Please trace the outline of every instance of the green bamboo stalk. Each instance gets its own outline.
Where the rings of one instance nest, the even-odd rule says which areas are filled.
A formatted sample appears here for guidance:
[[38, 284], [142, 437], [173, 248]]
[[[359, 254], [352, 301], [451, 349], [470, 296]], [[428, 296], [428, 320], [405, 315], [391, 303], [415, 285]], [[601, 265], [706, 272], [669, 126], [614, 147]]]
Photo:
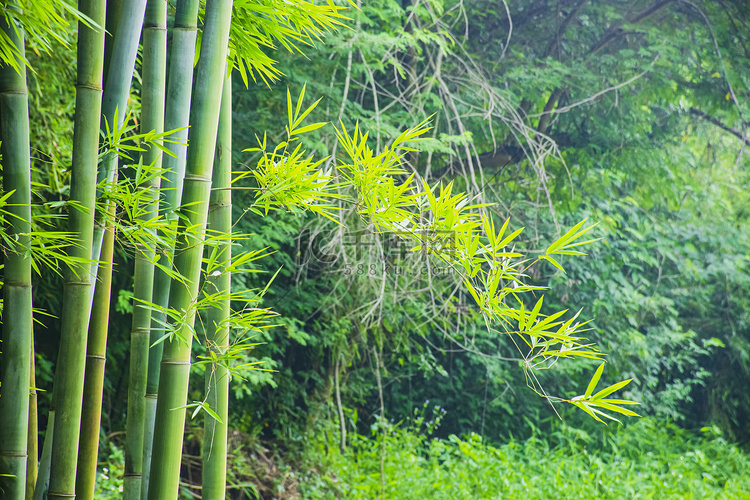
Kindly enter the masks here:
[[27, 437], [27, 459], [26, 482], [26, 500], [32, 500], [35, 485], [37, 480], [38, 470], [38, 415], [37, 396], [35, 374], [35, 361], [33, 339], [32, 341], [30, 357], [29, 419]]
[[[76, 498], [80, 500], [93, 500], [95, 490], [104, 381], [111, 292], [114, 242], [114, 231], [111, 223], [105, 231], [97, 282], [89, 327], [87, 346], [84, 391], [78, 457], [76, 484]], [[115, 204], [110, 206], [110, 221], [115, 215]]]
[[[140, 243], [136, 249], [134, 297], [134, 308], [132, 318], [129, 385], [125, 449], [124, 500], [137, 500], [141, 498], [146, 401], [146, 391], [149, 357], [151, 310], [142, 303], [151, 303], [154, 280], [154, 243]], [[164, 129], [164, 114], [167, 40], [166, 36], [167, 0], [148, 0], [143, 31], [141, 133], [151, 132], [162, 133]], [[141, 185], [142, 189], [148, 189], [153, 196], [145, 203], [142, 224], [147, 225], [149, 220], [155, 218], [159, 210], [159, 198], [160, 178], [154, 175], [149, 182]], [[150, 165], [157, 169], [161, 168], [162, 160], [161, 149], [151, 145], [141, 156], [142, 165]]]
[[188, 125], [190, 121], [190, 113], [198, 27], [199, 0], [178, 0], [172, 34], [171, 54], [165, 118], [165, 130], [181, 129], [171, 137], [175, 140], [165, 145], [173, 155], [165, 156], [164, 162], [165, 174], [162, 196], [162, 211], [173, 211], [178, 209], [181, 198], [187, 155]]
[[173, 283], [170, 294], [170, 308], [179, 311], [186, 311], [186, 317], [177, 327], [176, 335], [164, 346], [158, 395], [155, 435], [149, 487], [149, 498], [163, 500], [178, 498], [181, 457], [185, 418], [185, 405], [187, 397], [195, 308], [191, 306], [198, 297], [204, 235], [206, 227], [212, 168], [220, 105], [220, 92], [223, 82], [232, 9], [232, 0], [215, 0], [207, 3], [206, 7], [200, 59], [196, 68], [195, 89], [192, 98], [187, 165], [183, 191], [179, 237], [175, 254], [175, 267], [185, 281]]
[[[101, 107], [102, 120], [100, 125], [103, 131], [108, 123], [110, 130], [121, 127], [127, 114], [127, 106], [146, 7], [146, 0], [124, 0], [120, 3], [115, 2], [119, 7], [117, 27], [112, 45], [111, 57], [108, 57], [109, 64]], [[103, 159], [97, 175], [97, 182], [107, 181], [112, 182], [118, 167], [118, 152], [110, 151]], [[95, 228], [91, 258], [95, 261], [99, 260], [105, 227], [101, 224]], [[91, 271], [91, 278], [93, 283], [97, 274], [97, 265], [93, 264]], [[115, 123], [115, 112], [117, 112], [117, 123]]]
[[[106, 79], [107, 83], [102, 100], [102, 114], [112, 128], [121, 126], [127, 113], [127, 105], [145, 13], [146, 0], [124, 0], [120, 8], [117, 30], [115, 34], [110, 63]], [[111, 180], [117, 165], [117, 153], [110, 153], [104, 160], [98, 174], [97, 181], [107, 179]], [[114, 125], [114, 117], [116, 110], [118, 114], [118, 123]], [[103, 227], [100, 232], [103, 236]]]
[[[205, 500], [224, 500], [226, 495], [227, 436], [229, 376], [227, 368], [223, 364], [215, 363], [206, 368], [206, 385], [207, 401], [209, 405], [219, 417], [220, 422], [206, 412], [204, 424], [202, 486], [201, 496]], [[232, 127], [232, 110], [231, 77], [228, 75], [224, 82], [214, 162], [212, 189], [209, 205], [208, 224], [209, 232], [230, 235], [232, 222], [231, 216], [232, 204], [230, 185], [231, 177], [232, 143], [231, 139]], [[222, 272], [217, 276], [208, 276], [206, 285], [209, 293], [220, 293], [226, 297], [220, 304], [207, 312], [207, 349], [219, 356], [226, 352], [229, 340], [228, 320], [230, 315], [230, 302], [228, 297], [231, 289], [231, 274], [224, 267], [216, 270]], [[229, 263], [231, 257], [231, 241], [221, 242], [219, 249], [220, 261]]]
[[[51, 449], [54, 432], [54, 417], [55, 413], [54, 404], [54, 393], [53, 395], [53, 402], [49, 410], [48, 415], [47, 427], [41, 457], [37, 474], [37, 481], [34, 489], [33, 500], [39, 500], [46, 499], [49, 486], [51, 459]], [[121, 10], [122, 0], [108, 0], [106, 8], [106, 24], [104, 68], [103, 75], [106, 76], [111, 58], [112, 47], [114, 46], [114, 35]], [[97, 269], [95, 264], [92, 268]], [[92, 270], [92, 277], [95, 274]]]
[[103, 74], [103, 86], [106, 88], [110, 64], [112, 56], [117, 28], [122, 11], [122, 6], [125, 0], [107, 0], [106, 11], [106, 23], [105, 48]]
[[[49, 498], [69, 498], [74, 495], [83, 392], [86, 345], [89, 320], [92, 285], [88, 264], [79, 263], [66, 267], [63, 294], [63, 308], [60, 347], [56, 368], [54, 393], [56, 414], [50, 471]], [[77, 236], [78, 244], [69, 248], [70, 255], [82, 262], [91, 259], [96, 195], [96, 175], [101, 111], [104, 38], [104, 30], [91, 28], [80, 22], [77, 63], [76, 101], [71, 176], [70, 200], [78, 203], [81, 208], [70, 207], [69, 219], [70, 231]], [[78, 9], [100, 26], [104, 25], [106, 4], [103, 0], [80, 0]]]
[[[48, 496], [51, 463], [52, 445], [54, 434], [55, 410], [52, 406], [48, 413], [48, 418], [45, 437], [41, 454], [36, 484], [33, 493], [33, 500], [47, 500]], [[54, 388], [52, 398], [54, 403]]]
[[[97, 55], [107, 69], [100, 82], [104, 82], [105, 75], [107, 84], [97, 110], [102, 118], [97, 128], [106, 129], [107, 123], [111, 129], [121, 126], [126, 115], [126, 109], [145, 11], [145, 0], [109, 0], [104, 8], [103, 0], [97, 0], [106, 12], [107, 37], [101, 40], [106, 46], [105, 52]], [[90, 398], [87, 402], [86, 413], [87, 423], [91, 424], [87, 429], [87, 434], [81, 441], [86, 446], [79, 458], [84, 469], [80, 475], [76, 475], [76, 483], [80, 483], [81, 496], [92, 497], [96, 478], [96, 465], [101, 414], [101, 389], [99, 379], [103, 379], [104, 361], [91, 358]], [[94, 309], [96, 292], [99, 287], [105, 287], [99, 300], [108, 304], [111, 283], [100, 280], [98, 287], [95, 278], [99, 274], [98, 269], [106, 227], [105, 218], [101, 213], [97, 213], [98, 223], [93, 232], [90, 256], [95, 262], [91, 267], [90, 310]], [[96, 346], [103, 355], [106, 348], [106, 330], [108, 326], [108, 312], [102, 315], [104, 305], [98, 305], [95, 314]], [[105, 179], [113, 182], [117, 176], [117, 152], [110, 152], [105, 158], [97, 175], [97, 183]], [[108, 206], [105, 211], [110, 211], [112, 207]]]
[[[162, 180], [160, 215], [170, 218], [178, 205], [182, 189], [186, 158], [186, 146], [179, 144], [187, 141], [193, 73], [197, 34], [197, 24], [199, 5], [199, 0], [178, 0], [172, 33], [171, 56], [166, 100], [165, 121], [165, 130], [183, 129], [173, 135], [174, 142], [170, 142], [165, 145], [173, 154], [164, 156], [163, 163], [165, 174]], [[147, 381], [146, 385], [144, 446], [143, 455], [142, 498], [147, 498], [158, 391], [160, 367], [164, 343], [156, 343], [164, 334], [165, 315], [156, 311], [152, 311], [151, 331]], [[162, 308], [168, 307], [171, 278], [164, 270], [156, 268], [154, 278], [153, 302]], [[161, 264], [170, 269], [175, 245], [167, 243], [164, 247], [158, 249]], [[164, 241], [170, 241], [163, 234]]]
[[[33, 333], [30, 242], [31, 220], [30, 140], [25, 63], [20, 62], [17, 69], [7, 65], [0, 67], [0, 134], [3, 169], [3, 188], [6, 193], [13, 193], [8, 200], [8, 236], [17, 242], [12, 248], [4, 248], [3, 324], [2, 362], [0, 366], [0, 469], [0, 495], [3, 499], [24, 500], [26, 484], [29, 395], [29, 381]], [[10, 39], [22, 60], [25, 53], [24, 35], [20, 26], [14, 26], [2, 15], [0, 25], [4, 36]], [[17, 2], [6, 2], [8, 12], [19, 8]]]

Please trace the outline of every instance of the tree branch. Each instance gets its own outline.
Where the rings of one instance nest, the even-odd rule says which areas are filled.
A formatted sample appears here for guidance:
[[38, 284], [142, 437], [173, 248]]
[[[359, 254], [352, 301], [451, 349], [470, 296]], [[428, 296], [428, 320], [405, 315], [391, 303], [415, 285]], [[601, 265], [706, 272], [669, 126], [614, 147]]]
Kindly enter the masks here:
[[[647, 72], [644, 72], [622, 84], [604, 90], [580, 102], [560, 110], [553, 109], [560, 97], [563, 95], [564, 89], [558, 88], [553, 91], [542, 113], [538, 115], [531, 116], [541, 116], [537, 130], [541, 133], [546, 133], [548, 128], [551, 115], [557, 113], [565, 112], [574, 107], [594, 99], [605, 93], [622, 87], [643, 76]], [[645, 10], [632, 17], [625, 22], [608, 30], [603, 36], [590, 50], [588, 55], [594, 55], [600, 51], [613, 40], [625, 32], [621, 25], [626, 24], [635, 24], [645, 20], [675, 0], [663, 0], [654, 4]], [[585, 4], [585, 1], [581, 1], [565, 21], [562, 26], [573, 20], [573, 16], [577, 15], [579, 8]], [[558, 35], [550, 45], [548, 51], [555, 46], [554, 45]]]
[[750, 146], [750, 141], [745, 135], [743, 131], [737, 130], [726, 125], [717, 119], [712, 117], [704, 112], [696, 108], [691, 107], [689, 110], [691, 114], [699, 117], [712, 124], [733, 135], [739, 139], [745, 143], [743, 144]]
[[610, 28], [599, 41], [593, 46], [589, 52], [589, 55], [594, 55], [598, 53], [612, 41], [626, 31], [622, 28], [622, 24], [636, 24], [646, 19], [654, 14], [673, 1], [674, 0], [664, 0], [655, 4], [623, 23], [615, 27]]
[[545, 53], [545, 57], [549, 57], [559, 45], [561, 39], [568, 27], [577, 17], [581, 9], [590, 0], [580, 0], [559, 27], [553, 39], [550, 43]]
[[[543, 133], [541, 129], [542, 125], [542, 120], [545, 116], [567, 112], [574, 108], [590, 102], [607, 93], [612, 91], [617, 90], [630, 84], [644, 76], [651, 70], [647, 69], [640, 73], [621, 83], [602, 90], [582, 100], [567, 106], [552, 110], [550, 104], [553, 99], [559, 99], [559, 95], [557, 96], [553, 93], [544, 111], [541, 113], [529, 115], [529, 117], [541, 117], [539, 129]], [[651, 65], [652, 65], [656, 62], [655, 58]]]

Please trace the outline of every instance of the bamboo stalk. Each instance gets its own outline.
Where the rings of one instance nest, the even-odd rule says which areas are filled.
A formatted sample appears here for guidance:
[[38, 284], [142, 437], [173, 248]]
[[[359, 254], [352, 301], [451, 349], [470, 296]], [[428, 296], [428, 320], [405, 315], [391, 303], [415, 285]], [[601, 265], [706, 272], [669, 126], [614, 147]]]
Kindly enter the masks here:
[[30, 356], [29, 399], [29, 411], [27, 439], [27, 459], [26, 482], [26, 500], [32, 500], [34, 489], [37, 479], [39, 462], [38, 464], [38, 415], [37, 396], [35, 374], [35, 361], [33, 339], [32, 339]]
[[[10, 248], [4, 248], [3, 324], [2, 362], [0, 368], [0, 475], [0, 490], [3, 499], [25, 500], [29, 411], [29, 381], [33, 333], [30, 242], [31, 220], [30, 140], [26, 77], [24, 36], [21, 27], [12, 25], [15, 20], [0, 16], [0, 27], [4, 36], [11, 41], [17, 52], [17, 68], [7, 65], [0, 67], [0, 134], [3, 169], [3, 188], [6, 193], [13, 193], [8, 199], [8, 236], [17, 242]], [[7, 2], [7, 14], [19, 8], [17, 2]]]
[[[78, 203], [81, 208], [70, 208], [69, 226], [79, 243], [68, 250], [71, 256], [81, 261], [66, 268], [63, 292], [63, 308], [60, 345], [56, 369], [54, 394], [56, 414], [50, 471], [49, 498], [69, 498], [74, 495], [83, 394], [85, 358], [92, 286], [88, 261], [91, 257], [96, 195], [96, 178], [101, 110], [104, 39], [104, 30], [90, 28], [80, 21], [77, 60], [76, 104], [71, 175], [70, 200]], [[104, 25], [106, 4], [103, 0], [80, 0], [78, 9], [100, 26]]]
[[[33, 500], [47, 500], [49, 487], [51, 463], [52, 445], [54, 434], [55, 410], [52, 406], [48, 413], [48, 418], [45, 437], [41, 454], [38, 473], [35, 487], [33, 493]], [[52, 400], [54, 401], [54, 388]]]
[[[207, 402], [222, 421], [218, 421], [206, 412], [204, 424], [202, 483], [202, 499], [207, 500], [224, 500], [226, 493], [226, 480], [229, 376], [227, 368], [219, 363], [212, 363], [206, 370], [206, 384]], [[232, 110], [231, 77], [228, 73], [223, 88], [212, 181], [213, 187], [210, 197], [208, 220], [208, 229], [213, 233], [230, 235], [232, 223], [231, 175], [232, 153]], [[208, 293], [220, 293], [225, 296], [218, 305], [207, 312], [206, 318], [208, 329], [206, 337], [207, 344], [206, 348], [219, 356], [226, 352], [229, 340], [229, 330], [231, 273], [227, 272], [226, 265], [216, 270], [222, 274], [208, 276], [206, 285]], [[218, 251], [222, 262], [229, 263], [231, 259], [231, 240], [226, 240], [219, 244]]]
[[[172, 36], [169, 78], [166, 97], [165, 130], [183, 129], [173, 135], [174, 142], [170, 142], [165, 145], [173, 154], [164, 156], [163, 163], [165, 174], [162, 180], [160, 214], [165, 217], [170, 217], [178, 205], [184, 176], [186, 157], [186, 147], [179, 143], [187, 140], [193, 72], [197, 33], [198, 0], [178, 0]], [[142, 498], [147, 498], [157, 401], [160, 367], [164, 343], [156, 343], [164, 333], [165, 314], [152, 311], [151, 332], [145, 402], [145, 418], [142, 489]], [[158, 267], [154, 272], [153, 302], [163, 308], [168, 307], [171, 279], [168, 274]], [[174, 244], [168, 244], [161, 248], [157, 249], [161, 264], [170, 269], [174, 251]]]
[[[52, 404], [49, 409], [45, 437], [42, 449], [42, 454], [39, 461], [39, 465], [36, 482], [33, 492], [33, 499], [38, 500], [47, 499], [50, 478], [51, 456], [51, 451], [54, 432], [55, 411], [54, 402], [55, 399], [53, 390]], [[119, 17], [121, 4], [123, 0], [108, 0], [106, 7], [106, 24], [105, 47], [103, 76], [106, 76], [107, 70], [110, 61], [117, 21]]]
[[181, 199], [187, 156], [188, 127], [190, 120], [192, 90], [198, 28], [199, 0], [177, 0], [176, 11], [172, 35], [171, 54], [166, 101], [165, 130], [181, 129], [171, 137], [175, 140], [165, 145], [172, 154], [164, 157], [165, 174], [162, 195], [162, 211], [177, 211]]
[[107, 84], [107, 77], [109, 72], [110, 62], [111, 62], [117, 28], [122, 11], [122, 6], [125, 0], [107, 0], [106, 11], [106, 21], [105, 50], [104, 57], [103, 80], [103, 87], [106, 88]]
[[[129, 97], [145, 12], [146, 0], [125, 0], [114, 2], [120, 9], [115, 15], [118, 19], [117, 27], [112, 44], [111, 56], [107, 56], [109, 65], [101, 105], [101, 127], [104, 132], [108, 123], [110, 130], [121, 127], [127, 114], [127, 104]], [[112, 183], [118, 166], [118, 152], [110, 151], [103, 159], [97, 175], [97, 182], [107, 181]], [[101, 253], [104, 231], [104, 225], [99, 224], [94, 231], [92, 252], [91, 256], [94, 261], [98, 261]], [[93, 264], [91, 272], [92, 282], [97, 274], [97, 265]], [[115, 124], [115, 115], [117, 111], [117, 119]]]
[[[81, 424], [81, 435], [79, 441], [78, 461], [76, 483], [76, 498], [80, 500], [93, 500], [95, 490], [104, 382], [110, 305], [114, 242], [114, 230], [110, 223], [105, 232], [101, 258], [102, 263], [99, 267], [97, 281], [98, 285], [95, 291], [87, 344], [84, 391]], [[110, 206], [110, 219], [115, 217], [115, 204]]]
[[183, 191], [179, 237], [175, 253], [175, 267], [185, 281], [173, 283], [170, 293], [170, 307], [178, 311], [186, 311], [186, 316], [170, 341], [166, 342], [161, 365], [155, 432], [159, 439], [154, 440], [149, 496], [152, 500], [174, 499], [178, 498], [181, 457], [185, 418], [185, 406], [188, 387], [195, 308], [191, 307], [198, 298], [201, 265], [211, 183], [211, 177], [220, 105], [220, 89], [223, 82], [232, 9], [232, 0], [215, 0], [207, 3], [206, 7], [200, 59], [196, 68], [195, 89], [192, 98], [187, 165]]
[[[132, 318], [129, 384], [125, 450], [124, 500], [140, 500], [142, 487], [144, 436], [146, 420], [146, 391], [149, 357], [151, 310], [142, 303], [151, 303], [154, 280], [154, 243], [140, 243], [136, 249], [134, 299], [134, 308]], [[164, 107], [166, 70], [167, 0], [148, 0], [146, 9], [143, 33], [141, 125], [141, 133], [151, 132], [162, 133], [164, 129]], [[160, 176], [152, 176], [150, 181], [140, 186], [150, 191], [152, 196], [145, 201], [144, 212], [141, 222], [145, 225], [159, 213]], [[161, 168], [162, 160], [161, 149], [151, 145], [141, 156], [142, 164], [151, 166], [157, 170]]]

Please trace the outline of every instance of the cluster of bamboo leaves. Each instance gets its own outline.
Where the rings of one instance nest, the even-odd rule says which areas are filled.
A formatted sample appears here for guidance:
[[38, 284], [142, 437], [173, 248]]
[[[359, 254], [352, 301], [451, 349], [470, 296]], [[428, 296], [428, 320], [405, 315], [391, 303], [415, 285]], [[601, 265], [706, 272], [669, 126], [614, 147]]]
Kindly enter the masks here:
[[335, 162], [336, 173], [323, 173], [319, 167], [326, 159], [315, 162], [298, 145], [291, 150], [290, 146], [303, 132], [315, 130], [325, 125], [321, 122], [300, 127], [303, 118], [313, 110], [319, 101], [302, 112], [302, 92], [292, 113], [292, 97], [288, 92], [289, 121], [286, 140], [269, 152], [264, 137], [259, 147], [248, 150], [264, 152], [253, 173], [258, 185], [256, 199], [267, 210], [272, 206], [285, 208], [296, 207], [318, 212], [332, 220], [331, 211], [337, 208], [333, 202], [348, 197], [363, 220], [379, 232], [391, 232], [415, 243], [412, 251], [426, 253], [443, 262], [458, 272], [485, 319], [488, 329], [510, 337], [523, 357], [529, 387], [551, 402], [567, 402], [582, 409], [599, 421], [599, 416], [618, 420], [600, 409], [631, 416], [638, 415], [620, 405], [637, 404], [632, 401], [602, 398], [627, 385], [631, 380], [619, 382], [591, 396], [602, 374], [604, 363], [599, 366], [584, 394], [571, 399], [546, 395], [534, 374], [535, 370], [549, 367], [560, 358], [581, 357], [602, 361], [604, 354], [582, 336], [588, 321], [578, 321], [581, 310], [565, 320], [567, 309], [547, 315], [542, 314], [543, 295], [531, 311], [525, 310], [520, 294], [537, 292], [544, 288], [526, 283], [528, 268], [544, 260], [563, 271], [562, 265], [552, 256], [585, 255], [575, 248], [594, 242], [583, 238], [594, 226], [584, 227], [585, 221], [580, 222], [547, 247], [536, 259], [529, 259], [512, 248], [513, 240], [521, 234], [522, 228], [507, 234], [509, 219], [498, 230], [486, 204], [473, 204], [466, 193], [453, 193], [452, 183], [431, 187], [426, 181], [416, 182], [416, 173], [409, 173], [402, 166], [405, 154], [416, 151], [414, 145], [430, 128], [427, 121], [405, 131], [379, 153], [368, 147], [368, 135], [356, 127], [351, 135], [343, 126], [337, 132], [337, 138], [346, 156]]
[[[125, 1], [109, 23], [104, 14], [115, 2], [91, 0], [79, 2], [78, 85], [67, 232], [35, 231], [31, 197], [28, 105], [23, 33], [54, 33], [58, 21], [33, 21], [13, 11], [30, 12], [25, 2], [4, 7], [2, 53], [17, 62], [0, 66], [0, 132], [3, 158], [2, 237], [5, 251], [2, 380], [0, 391], [0, 469], [4, 497], [93, 498], [96, 467], [114, 238], [134, 255], [135, 265], [124, 483], [125, 498], [177, 498], [186, 410], [205, 411], [203, 498], [225, 497], [228, 382], [244, 369], [263, 367], [235, 365], [242, 352], [253, 347], [252, 333], [272, 325], [273, 312], [260, 306], [264, 291], [230, 291], [231, 274], [254, 271], [252, 265], [265, 251], [232, 255], [232, 243], [245, 236], [231, 234], [231, 191], [240, 187], [257, 190], [252, 212], [264, 216], [272, 210], [308, 210], [333, 220], [338, 200], [351, 203], [365, 222], [381, 232], [394, 232], [414, 242], [414, 251], [426, 252], [458, 270], [490, 327], [528, 347], [523, 353], [530, 386], [552, 401], [568, 401], [598, 419], [603, 410], [635, 415], [620, 406], [631, 402], [603, 398], [629, 382], [625, 381], [591, 395], [602, 371], [601, 366], [583, 396], [571, 400], [547, 396], [535, 381], [534, 370], [564, 356], [602, 357], [580, 335], [585, 322], [563, 321], [564, 310], [547, 316], [541, 313], [542, 299], [531, 312], [511, 300], [540, 288], [524, 283], [530, 262], [510, 247], [519, 230], [506, 236], [507, 220], [498, 232], [484, 204], [473, 204], [464, 193], [453, 193], [451, 184], [430, 187], [402, 168], [404, 156], [429, 129], [426, 121], [406, 131], [379, 152], [368, 147], [368, 135], [356, 127], [351, 134], [342, 126], [336, 135], [344, 155], [327, 171], [325, 158], [316, 161], [299, 146], [299, 137], [325, 124], [302, 125], [317, 103], [303, 110], [304, 89], [294, 107], [289, 92], [286, 140], [271, 148], [265, 138], [259, 142], [260, 161], [248, 172], [231, 173], [231, 88], [225, 65], [232, 60], [246, 82], [246, 66], [266, 80], [274, 79], [273, 60], [263, 58], [260, 47], [277, 43], [291, 50], [339, 24], [341, 16], [333, 3], [324, 8], [302, 1], [208, 2], [202, 11], [198, 0], [177, 1], [172, 60], [167, 68], [166, 0]], [[53, 396], [40, 470], [36, 472], [36, 437], [28, 432], [35, 414], [29, 403], [29, 388], [33, 386], [31, 273], [41, 265], [61, 268], [64, 279], [62, 329]], [[206, 366], [205, 398], [187, 403], [193, 340], [204, 343], [207, 352], [197, 362]], [[141, 35], [143, 39], [141, 109], [138, 134], [127, 105]], [[559, 267], [553, 255], [573, 254], [587, 230], [580, 223], [539, 256]], [[104, 26], [112, 25], [112, 51], [106, 63]], [[60, 11], [45, 3], [51, 14]]]

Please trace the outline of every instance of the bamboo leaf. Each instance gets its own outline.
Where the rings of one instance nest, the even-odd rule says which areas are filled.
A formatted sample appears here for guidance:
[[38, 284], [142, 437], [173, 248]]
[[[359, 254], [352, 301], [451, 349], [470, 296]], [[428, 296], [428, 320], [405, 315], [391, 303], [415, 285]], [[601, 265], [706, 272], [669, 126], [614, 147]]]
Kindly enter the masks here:
[[629, 379], [622, 381], [612, 385], [600, 391], [591, 398], [595, 400], [600, 399], [624, 387], [630, 383], [633, 379]]
[[[512, 233], [504, 239], [498, 244], [498, 248], [502, 248], [504, 247], [517, 237], [524, 229], [525, 228], [520, 228]], [[506, 229], [504, 225], [503, 230]]]
[[[574, 400], [570, 403], [581, 409], [587, 413], [597, 421], [604, 423], [585, 403], [578, 401]], [[596, 412], [599, 413], [601, 412]]]
[[533, 327], [534, 325], [539, 312], [542, 306], [544, 296], [541, 296], [532, 310], [530, 314], [528, 319], [528, 323], [529, 327]]
[[597, 369], [591, 380], [588, 385], [584, 393], [584, 397], [587, 398], [590, 396], [598, 383], [602, 375], [605, 363], [601, 363]]
[[541, 257], [546, 260], [552, 264], [558, 269], [562, 272], [565, 273], [564, 269], [563, 268], [555, 259], [548, 255], [545, 255]]
[[640, 417], [640, 415], [628, 409], [619, 407], [619, 406], [613, 404], [601, 402], [603, 401], [590, 401], [589, 403], [590, 405], [599, 407], [625, 415], [630, 416]]
[[[205, 410], [208, 414], [218, 422], [223, 424], [223, 422], [217, 413], [212, 409], [210, 407], [208, 403], [204, 401], [199, 409], [201, 408]], [[193, 416], [193, 419], [197, 413], [198, 409], [197, 409]]]
[[574, 234], [585, 222], [585, 219], [577, 224], [557, 240], [547, 248], [546, 253], [549, 254], [554, 253], [555, 250], [566, 243]]
[[312, 124], [293, 130], [292, 133], [294, 135], [299, 135], [308, 132], [316, 130], [328, 124], [326, 123], [328, 122], [321, 122]]

